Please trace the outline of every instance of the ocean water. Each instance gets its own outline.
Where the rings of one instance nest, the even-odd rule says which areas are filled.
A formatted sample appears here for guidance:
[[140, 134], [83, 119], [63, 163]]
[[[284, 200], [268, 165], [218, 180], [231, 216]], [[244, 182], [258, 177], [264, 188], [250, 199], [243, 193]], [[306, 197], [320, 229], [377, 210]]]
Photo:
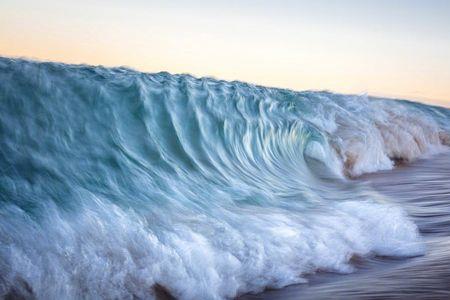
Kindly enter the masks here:
[[424, 254], [407, 258], [403, 257], [371, 256], [352, 260], [355, 270], [352, 274], [336, 274], [321, 272], [309, 276], [306, 284], [292, 285], [280, 290], [269, 290], [259, 294], [246, 294], [238, 299], [243, 300], [282, 299], [286, 300], [353, 299], [450, 299], [450, 293], [450, 153], [446, 152], [428, 159], [421, 159], [391, 171], [384, 171], [373, 174], [368, 174], [357, 179], [359, 184], [366, 184], [392, 201], [402, 206], [418, 227], [425, 249]]
[[357, 271], [354, 258], [388, 257], [392, 259], [406, 259], [427, 255], [427, 240], [409, 206], [358, 178], [364, 174], [387, 170], [420, 159], [430, 159], [448, 150], [450, 143], [450, 110], [411, 102], [319, 92], [300, 92], [262, 87], [249, 84], [165, 73], [147, 74], [124, 68], [110, 68], [29, 61], [0, 57], [0, 296], [45, 299], [115, 299], [156, 298], [167, 295], [182, 299], [225, 299], [306, 282], [317, 272], [347, 274]]

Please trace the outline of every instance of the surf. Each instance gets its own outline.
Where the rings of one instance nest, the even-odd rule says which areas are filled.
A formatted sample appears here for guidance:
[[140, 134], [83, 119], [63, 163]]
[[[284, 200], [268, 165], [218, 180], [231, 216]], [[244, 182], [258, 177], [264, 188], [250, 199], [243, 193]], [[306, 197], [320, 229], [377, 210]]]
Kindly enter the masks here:
[[0, 58], [0, 265], [0, 296], [17, 295], [41, 298], [155, 298], [160, 289], [180, 299], [224, 299], [307, 281], [306, 275], [321, 271], [352, 273], [351, 257], [377, 255], [406, 257], [424, 254], [425, 246], [414, 222], [399, 205], [364, 184], [350, 179], [366, 173], [392, 169], [395, 165], [448, 150], [450, 126], [448, 109], [406, 101], [311, 91], [299, 92], [214, 79], [164, 73], [148, 74], [129, 69]]

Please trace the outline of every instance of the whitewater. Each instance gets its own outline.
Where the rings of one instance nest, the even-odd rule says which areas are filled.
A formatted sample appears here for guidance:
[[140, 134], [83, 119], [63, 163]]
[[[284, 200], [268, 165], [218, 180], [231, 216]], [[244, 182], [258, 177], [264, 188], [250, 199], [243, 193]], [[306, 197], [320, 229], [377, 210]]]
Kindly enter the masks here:
[[309, 276], [320, 271], [348, 274], [354, 271], [353, 259], [383, 256], [404, 258], [425, 255], [427, 248], [415, 221], [400, 204], [355, 178], [364, 174], [385, 170], [448, 151], [450, 144], [450, 110], [408, 101], [377, 98], [365, 95], [342, 95], [329, 92], [283, 90], [244, 83], [165, 73], [148, 74], [129, 69], [30, 61], [22, 59], [0, 58], [0, 296], [45, 299], [122, 299], [158, 298], [163, 294], [182, 299], [229, 299], [245, 294], [307, 282]]

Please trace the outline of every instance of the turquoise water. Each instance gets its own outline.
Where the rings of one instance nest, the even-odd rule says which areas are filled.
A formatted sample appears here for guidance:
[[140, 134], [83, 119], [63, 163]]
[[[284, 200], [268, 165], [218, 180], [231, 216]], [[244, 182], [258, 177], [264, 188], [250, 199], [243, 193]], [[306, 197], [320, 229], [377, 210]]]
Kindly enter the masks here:
[[222, 299], [306, 281], [305, 275], [321, 270], [348, 274], [355, 269], [349, 262], [352, 257], [376, 255], [407, 257], [424, 254], [425, 246], [416, 224], [401, 206], [366, 185], [347, 179], [366, 173], [392, 169], [396, 164], [447, 151], [450, 140], [450, 110], [410, 102], [319, 92], [298, 92], [168, 73], [147, 74], [124, 68], [110, 68], [37, 62], [0, 57], [0, 285], [0, 295], [22, 295], [41, 299], [114, 298], [155, 298], [153, 286], [162, 286], [173, 296], [183, 299]]

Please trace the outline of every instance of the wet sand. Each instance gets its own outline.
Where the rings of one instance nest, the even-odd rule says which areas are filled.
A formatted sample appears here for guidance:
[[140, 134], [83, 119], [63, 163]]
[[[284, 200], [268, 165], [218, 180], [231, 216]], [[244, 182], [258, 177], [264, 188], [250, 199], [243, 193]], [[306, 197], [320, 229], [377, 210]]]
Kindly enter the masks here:
[[395, 168], [395, 170], [366, 175], [355, 180], [368, 185], [391, 201], [403, 207], [412, 219], [418, 226], [427, 250], [425, 255], [412, 258], [395, 258], [383, 257], [355, 258], [352, 262], [356, 269], [354, 273], [346, 275], [342, 274], [320, 273], [308, 277], [309, 283], [290, 286], [280, 290], [272, 290], [254, 295], [245, 295], [239, 298], [243, 300], [268, 299], [416, 299], [450, 299], [450, 153], [446, 153]]

